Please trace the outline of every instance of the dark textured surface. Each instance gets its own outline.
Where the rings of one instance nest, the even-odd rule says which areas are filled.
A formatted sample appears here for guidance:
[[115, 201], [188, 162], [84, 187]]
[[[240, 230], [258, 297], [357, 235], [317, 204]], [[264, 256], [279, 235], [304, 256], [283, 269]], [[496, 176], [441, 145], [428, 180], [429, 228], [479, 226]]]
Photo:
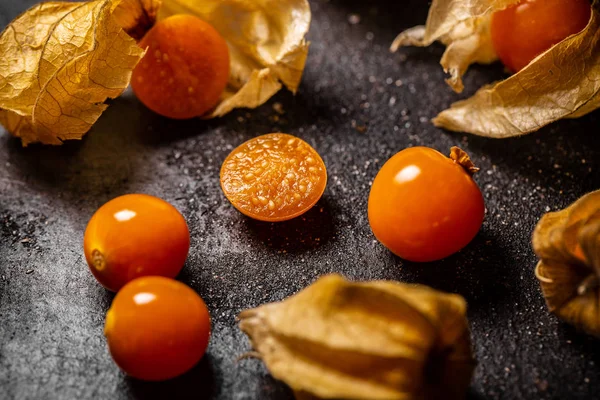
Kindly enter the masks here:
[[[475, 350], [479, 362], [469, 396], [478, 399], [591, 399], [600, 393], [600, 343], [577, 332], [547, 313], [533, 270], [536, 261], [528, 242], [535, 223], [545, 211], [562, 208], [584, 193], [600, 187], [598, 113], [578, 120], [561, 122], [528, 137], [499, 141], [442, 132], [427, 121], [457, 98], [445, 85], [438, 61], [443, 48], [408, 49], [392, 56], [386, 49], [398, 31], [424, 21], [428, 4], [420, 0], [358, 2], [360, 1], [313, 1], [312, 45], [303, 84], [297, 97], [284, 92], [256, 111], [238, 111], [216, 121], [170, 121], [148, 112], [130, 92], [114, 102], [83, 141], [68, 143], [58, 148], [35, 146], [23, 149], [18, 141], [0, 131], [0, 399], [73, 399], [178, 398], [213, 399], [290, 399], [288, 388], [272, 379], [258, 361], [235, 361], [250, 346], [236, 327], [234, 317], [242, 309], [285, 298], [325, 273], [336, 271], [356, 279], [390, 279], [422, 283], [466, 296]], [[213, 316], [214, 330], [207, 356], [193, 371], [168, 383], [148, 384], [124, 377], [110, 359], [102, 332], [104, 316], [113, 296], [95, 282], [81, 254], [84, 226], [97, 207], [112, 198], [131, 191], [158, 195], [177, 206], [188, 220], [193, 238], [190, 256], [180, 279], [194, 288], [206, 301]], [[462, 252], [443, 261], [422, 265], [400, 261], [375, 241], [368, 225], [366, 209], [370, 183], [385, 160], [406, 146], [425, 145], [444, 151], [457, 144], [467, 150], [483, 171], [476, 176], [487, 201], [486, 220], [478, 237]], [[280, 130], [298, 135], [313, 145], [327, 164], [330, 182], [321, 202], [303, 218], [275, 226], [246, 219], [227, 202], [219, 189], [218, 172], [223, 158], [239, 143], [256, 135]], [[501, 77], [502, 66], [477, 67], [466, 77], [467, 95], [484, 83]], [[31, 0], [1, 0], [0, 23], [4, 24], [32, 4]], [[272, 105], [280, 101], [286, 113], [277, 121]], [[359, 24], [351, 25], [347, 17], [354, 12], [362, 17]], [[366, 125], [363, 133], [353, 127]]]

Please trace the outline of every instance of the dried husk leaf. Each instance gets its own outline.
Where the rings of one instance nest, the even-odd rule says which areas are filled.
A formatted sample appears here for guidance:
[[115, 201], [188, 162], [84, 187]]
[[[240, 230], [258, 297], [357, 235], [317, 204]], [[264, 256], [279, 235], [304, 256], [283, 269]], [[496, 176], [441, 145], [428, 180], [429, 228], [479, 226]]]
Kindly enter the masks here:
[[578, 110], [573, 113], [566, 116], [566, 117], [571, 119], [578, 118], [587, 114], [600, 108], [600, 91], [595, 96], [590, 99], [585, 105], [581, 106]]
[[226, 40], [229, 46], [231, 63], [231, 76], [226, 90], [216, 108], [205, 117], [209, 118], [222, 116], [236, 108], [254, 108], [263, 104], [285, 85], [291, 91], [295, 93], [300, 83], [307, 57], [309, 44], [305, 39], [310, 25], [311, 15], [310, 8], [307, 0], [164, 0], [158, 18], [183, 13], [195, 15], [211, 24]]
[[[592, 16], [587, 26], [582, 32], [568, 37], [539, 56], [522, 70], [503, 81], [482, 87], [473, 97], [453, 104], [450, 109], [441, 112], [432, 122], [437, 126], [454, 131], [465, 132], [493, 138], [504, 138], [527, 134], [562, 118], [578, 118], [600, 107], [600, 7], [598, 1], [594, 1]], [[441, 62], [444, 69], [451, 74], [448, 82], [453, 89], [459, 92], [463, 89], [461, 77], [471, 63], [491, 63], [496, 57], [491, 41], [489, 30], [491, 14], [519, 0], [475, 0], [467, 1], [437, 0], [432, 5], [426, 27], [420, 29], [423, 35], [415, 38], [411, 30], [402, 33], [396, 40], [394, 48], [404, 45], [427, 46], [437, 39], [448, 45]]]
[[430, 8], [426, 25], [414, 27], [403, 32], [395, 39], [391, 47], [392, 52], [403, 46], [412, 46], [427, 47], [437, 40], [448, 46], [440, 62], [445, 72], [450, 74], [447, 82], [453, 90], [459, 93], [463, 91], [464, 86], [461, 78], [472, 63], [490, 64], [498, 59], [492, 44], [490, 33], [490, 22], [493, 12], [503, 9], [520, 0], [434, 0]]
[[560, 318], [593, 335], [600, 337], [600, 191], [595, 191], [583, 197], [564, 210], [548, 213], [541, 218], [533, 234], [533, 247], [540, 260], [536, 268], [536, 276], [540, 283], [549, 310]]
[[147, 31], [153, 27], [158, 15], [158, 12], [162, 4], [162, 0], [122, 0], [113, 3], [114, 10], [112, 14], [116, 21], [128, 35], [139, 41], [143, 38]]
[[456, 26], [463, 22], [471, 19], [488, 15], [494, 12], [505, 8], [520, 1], [520, 0], [434, 0], [430, 8], [426, 25], [426, 31], [423, 41], [423, 46], [427, 46], [451, 32]]
[[34, 142], [57, 145], [68, 139], [80, 139], [91, 127], [107, 107], [103, 102], [108, 98], [115, 98], [128, 86], [132, 70], [145, 53], [118, 24], [112, 15], [120, 3], [110, 0], [97, 0], [84, 3], [53, 2], [40, 4], [30, 9], [10, 23], [0, 37], [0, 52], [3, 56], [0, 62], [0, 122], [11, 133], [21, 139], [24, 146]]
[[287, 383], [295, 392], [298, 398], [367, 399], [371, 400], [464, 398], [474, 369], [466, 311], [466, 303], [461, 296], [439, 292], [425, 286], [409, 285], [385, 281], [362, 283], [350, 283], [337, 274], [323, 277], [309, 287], [282, 302], [268, 304], [240, 313], [240, 328], [249, 336], [253, 346], [274, 377]]

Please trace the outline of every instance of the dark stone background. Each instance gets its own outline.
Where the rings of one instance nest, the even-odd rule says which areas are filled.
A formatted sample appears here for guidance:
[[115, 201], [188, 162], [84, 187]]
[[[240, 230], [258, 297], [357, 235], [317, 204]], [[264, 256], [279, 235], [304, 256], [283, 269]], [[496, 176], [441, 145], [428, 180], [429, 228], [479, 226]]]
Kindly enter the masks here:
[[[183, 398], [208, 399], [290, 399], [290, 391], [271, 377], [258, 360], [237, 362], [235, 358], [250, 348], [244, 335], [237, 329], [234, 318], [242, 309], [285, 298], [328, 272], [340, 272], [353, 279], [390, 279], [427, 284], [439, 289], [460, 293], [468, 300], [474, 348], [479, 362], [469, 396], [474, 399], [579, 399], [596, 397], [600, 390], [600, 352], [598, 343], [549, 315], [533, 273], [536, 259], [528, 243], [533, 227], [543, 212], [562, 208], [585, 193], [600, 187], [598, 113], [577, 120], [560, 122], [526, 137], [500, 141], [441, 131], [427, 121], [459, 98], [445, 86], [438, 62], [443, 47], [404, 50], [392, 56], [386, 49], [399, 31], [425, 21], [428, 4], [422, 0], [384, 1], [312, 1], [313, 22], [309, 37], [312, 44], [303, 83], [296, 97], [284, 91], [258, 110], [241, 110], [215, 121], [169, 121], [146, 110], [130, 92], [116, 100], [84, 139], [57, 147], [32, 146], [26, 149], [2, 130], [0, 134], [0, 399], [68, 399]], [[113, 197], [129, 192], [143, 192], [162, 197], [180, 209], [189, 222], [193, 239], [190, 257], [180, 277], [206, 300], [213, 317], [214, 330], [207, 356], [190, 373], [169, 382], [148, 384], [125, 377], [111, 361], [102, 332], [105, 313], [113, 297], [95, 282], [82, 255], [82, 235], [88, 219], [99, 206]], [[452, 144], [463, 147], [483, 170], [476, 178], [485, 195], [488, 210], [481, 233], [464, 251], [438, 263], [418, 264], [401, 261], [376, 242], [369, 228], [366, 209], [369, 185], [384, 161], [402, 148], [425, 144], [447, 153]], [[273, 131], [285, 131], [302, 137], [316, 148], [328, 167], [329, 185], [320, 203], [302, 218], [276, 225], [253, 221], [241, 215], [226, 200], [219, 189], [218, 170], [227, 153], [246, 139]], [[467, 97], [479, 86], [502, 76], [502, 66], [476, 67], [466, 76]], [[4, 26], [34, 0], [1, 0], [0, 23]], [[280, 101], [286, 113], [277, 122], [273, 104]], [[362, 21], [354, 26], [347, 21], [351, 13], [359, 14]], [[354, 128], [365, 125], [366, 133]]]

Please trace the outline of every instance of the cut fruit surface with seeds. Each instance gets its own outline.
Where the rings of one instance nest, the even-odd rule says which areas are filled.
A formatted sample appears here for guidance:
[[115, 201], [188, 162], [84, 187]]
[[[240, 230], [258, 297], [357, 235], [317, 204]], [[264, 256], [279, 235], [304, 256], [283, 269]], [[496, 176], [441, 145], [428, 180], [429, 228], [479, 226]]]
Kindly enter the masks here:
[[230, 153], [224, 162], [221, 171], [221, 186], [225, 195], [238, 210], [249, 217], [265, 221], [284, 221], [300, 215], [309, 210], [321, 198], [326, 185], [327, 177], [325, 164], [317, 152], [306, 142], [291, 135], [280, 133], [273, 133], [254, 138], [244, 143]]

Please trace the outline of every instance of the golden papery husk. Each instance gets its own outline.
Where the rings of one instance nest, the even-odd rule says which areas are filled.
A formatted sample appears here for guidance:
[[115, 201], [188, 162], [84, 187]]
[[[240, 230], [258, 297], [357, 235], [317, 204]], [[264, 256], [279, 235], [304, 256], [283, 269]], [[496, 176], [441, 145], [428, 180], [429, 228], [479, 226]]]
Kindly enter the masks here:
[[209, 118], [222, 116], [237, 108], [254, 108], [263, 104], [284, 86], [295, 93], [300, 83], [306, 61], [309, 45], [305, 38], [310, 25], [311, 13], [307, 0], [164, 0], [161, 7], [161, 0], [95, 0], [81, 3], [65, 2], [43, 3], [33, 7], [10, 23], [0, 37], [0, 122], [8, 132], [20, 138], [24, 146], [36, 142], [59, 145], [65, 140], [83, 138], [107, 107], [105, 101], [120, 95], [129, 85], [132, 71], [145, 53], [136, 43], [154, 24], [156, 19], [182, 13], [195, 15], [213, 25], [226, 40], [230, 51], [231, 71], [228, 86], [215, 108], [204, 117]]
[[91, 127], [107, 107], [105, 99], [118, 97], [129, 85], [133, 69], [145, 53], [128, 33], [143, 35], [153, 24], [160, 0], [96, 0], [82, 3], [64, 2], [41, 3], [31, 8], [10, 23], [0, 37], [0, 123], [13, 135], [20, 138], [24, 146], [30, 143], [38, 142], [57, 145], [68, 139], [80, 139]]
[[545, 214], [538, 223], [533, 235], [533, 247], [540, 260], [536, 268], [535, 274], [539, 281], [549, 310], [563, 320], [590, 334], [600, 337], [600, 191], [595, 191], [584, 196], [564, 210]]
[[273, 376], [289, 385], [299, 398], [392, 400], [397, 399], [460, 399], [464, 397], [470, 382], [475, 363], [472, 355], [465, 300], [459, 295], [443, 293], [428, 287], [387, 281], [352, 283], [337, 275], [327, 275], [295, 295], [281, 302], [266, 304], [254, 309], [244, 311], [239, 315], [240, 329], [248, 335], [256, 352], [250, 354], [262, 359]]
[[[501, 81], [483, 86], [470, 98], [456, 102], [433, 119], [434, 125], [453, 131], [466, 132], [492, 138], [506, 138], [527, 134], [563, 118], [578, 118], [600, 108], [600, 1], [594, 0], [589, 24], [580, 32], [569, 36], [538, 56], [520, 71]], [[437, 40], [447, 46], [440, 62], [443, 68], [450, 76], [446, 81], [453, 90], [459, 93], [464, 89], [462, 77], [472, 63], [490, 64], [498, 59], [492, 42], [490, 25], [493, 13], [519, 2], [518, 0], [433, 0], [426, 24], [409, 29], [401, 33], [392, 44], [393, 52], [403, 46], [428, 46]]]

